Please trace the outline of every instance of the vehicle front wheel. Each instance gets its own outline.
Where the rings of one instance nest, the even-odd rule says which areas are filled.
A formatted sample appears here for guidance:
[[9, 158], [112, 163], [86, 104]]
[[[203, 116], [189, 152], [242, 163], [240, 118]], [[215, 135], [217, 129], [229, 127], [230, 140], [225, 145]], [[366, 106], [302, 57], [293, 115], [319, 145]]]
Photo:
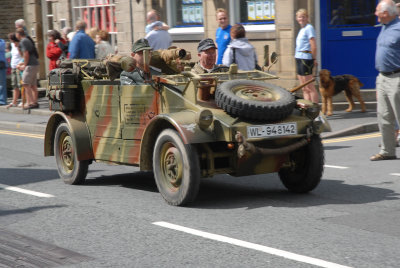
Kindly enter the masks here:
[[279, 172], [280, 179], [286, 188], [290, 191], [298, 193], [305, 193], [314, 189], [319, 183], [323, 175], [324, 161], [324, 151], [321, 139], [319, 135], [313, 135], [309, 144], [290, 154], [290, 160], [293, 165], [289, 168], [282, 168]]
[[182, 206], [193, 201], [196, 197], [199, 190], [200, 182], [200, 167], [199, 160], [196, 148], [191, 145], [185, 145], [177, 132], [171, 129], [166, 129], [159, 135], [155, 144], [153, 156], [153, 168], [155, 179], [159, 192], [168, 204], [178, 206]]
[[54, 149], [57, 166], [59, 175], [62, 180], [67, 184], [71, 184], [75, 185], [84, 183], [88, 170], [89, 160], [80, 161], [77, 159], [76, 146], [73, 141], [70, 129], [67, 123], [61, 123], [57, 128], [54, 139]]

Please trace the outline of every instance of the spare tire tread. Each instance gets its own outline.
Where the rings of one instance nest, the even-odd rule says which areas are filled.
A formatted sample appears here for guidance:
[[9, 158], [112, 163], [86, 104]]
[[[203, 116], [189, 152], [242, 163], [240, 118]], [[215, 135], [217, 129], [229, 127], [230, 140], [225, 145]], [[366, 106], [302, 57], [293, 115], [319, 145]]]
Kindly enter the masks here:
[[[222, 84], [217, 88], [216, 97], [216, 104], [226, 112], [232, 116], [249, 119], [274, 121], [283, 119], [290, 115], [294, 108], [296, 103], [294, 96], [286, 90], [278, 86], [258, 81], [244, 80], [232, 80]], [[260, 87], [264, 87], [274, 91], [280, 95], [280, 99], [276, 101], [270, 101], [272, 102], [244, 99], [234, 94], [233, 89], [237, 86], [247, 86], [251, 87], [255, 86]]]

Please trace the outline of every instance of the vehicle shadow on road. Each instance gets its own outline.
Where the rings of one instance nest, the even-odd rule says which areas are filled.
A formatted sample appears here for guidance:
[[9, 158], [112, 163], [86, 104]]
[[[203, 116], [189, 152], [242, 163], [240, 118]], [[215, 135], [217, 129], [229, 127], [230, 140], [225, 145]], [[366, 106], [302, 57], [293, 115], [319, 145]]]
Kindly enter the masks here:
[[59, 179], [59, 176], [56, 170], [52, 169], [45, 169], [25, 168], [0, 168], [0, 184], [3, 184], [11, 186], [15, 186], [44, 181]]
[[154, 177], [152, 172], [142, 172], [137, 171], [132, 173], [112, 175], [104, 175], [90, 179], [86, 179], [84, 186], [99, 186], [116, 185], [120, 185], [123, 187], [134, 189], [147, 191], [152, 192], [158, 192], [158, 190], [155, 182]]
[[392, 190], [375, 187], [368, 185], [352, 185], [346, 184], [341, 180], [322, 180], [319, 186], [312, 192], [305, 194], [297, 194], [289, 192], [281, 184], [277, 175], [269, 173], [269, 177], [262, 179], [254, 176], [243, 178], [230, 178], [227, 176], [222, 176], [215, 180], [210, 179], [203, 182], [197, 200], [193, 203], [192, 207], [207, 209], [229, 209], [246, 207], [249, 209], [264, 207], [286, 207], [290, 208], [301, 207], [309, 207], [334, 204], [361, 204], [372, 203], [387, 200], [396, 200], [400, 199], [400, 195]]

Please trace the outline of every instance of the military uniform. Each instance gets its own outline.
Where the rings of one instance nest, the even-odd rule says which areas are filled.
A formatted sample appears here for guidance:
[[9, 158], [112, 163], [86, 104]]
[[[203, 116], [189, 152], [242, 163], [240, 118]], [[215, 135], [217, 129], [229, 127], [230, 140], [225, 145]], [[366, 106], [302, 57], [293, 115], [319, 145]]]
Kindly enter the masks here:
[[[193, 68], [192, 67], [192, 72], [196, 73], [197, 74], [213, 73], [218, 72], [227, 72], [229, 69], [230, 68], [224, 65], [215, 65], [213, 69], [209, 70], [206, 69], [201, 66], [200, 62], [197, 62]], [[221, 67], [223, 68], [220, 68]]]
[[150, 75], [146, 73], [141, 69], [137, 68], [131, 72], [123, 71], [121, 73], [120, 77], [120, 81], [121, 85], [141, 85], [146, 84], [145, 80], [150, 81], [152, 76], [155, 75], [161, 75], [161, 72], [155, 68], [151, 66], [150, 67]]
[[[201, 66], [200, 62], [197, 62], [193, 68], [192, 67], [192, 72], [199, 74], [211, 73], [220, 72], [227, 72], [230, 68], [224, 65], [215, 65], [214, 64], [213, 69], [209, 70]], [[209, 38], [207, 38], [200, 41], [197, 49], [199, 54], [203, 51], [205, 51], [211, 48], [217, 48], [213, 40]], [[225, 67], [226, 68], [221, 68], [221, 67]]]

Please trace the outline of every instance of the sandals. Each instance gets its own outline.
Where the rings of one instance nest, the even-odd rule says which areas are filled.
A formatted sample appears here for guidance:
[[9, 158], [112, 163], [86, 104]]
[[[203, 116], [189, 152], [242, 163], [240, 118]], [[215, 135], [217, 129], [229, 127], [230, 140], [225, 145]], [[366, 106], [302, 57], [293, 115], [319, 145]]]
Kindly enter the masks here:
[[395, 156], [390, 156], [379, 154], [375, 154], [377, 155], [373, 155], [372, 157], [370, 157], [371, 162], [372, 161], [388, 160], [392, 160], [398, 158]]
[[24, 110], [36, 109], [39, 108], [39, 104], [37, 103], [33, 103], [35, 104], [31, 104], [27, 106], [24, 106], [23, 109]]
[[7, 105], [6, 108], [8, 109], [12, 107], [17, 107], [17, 104], [11, 103]]

